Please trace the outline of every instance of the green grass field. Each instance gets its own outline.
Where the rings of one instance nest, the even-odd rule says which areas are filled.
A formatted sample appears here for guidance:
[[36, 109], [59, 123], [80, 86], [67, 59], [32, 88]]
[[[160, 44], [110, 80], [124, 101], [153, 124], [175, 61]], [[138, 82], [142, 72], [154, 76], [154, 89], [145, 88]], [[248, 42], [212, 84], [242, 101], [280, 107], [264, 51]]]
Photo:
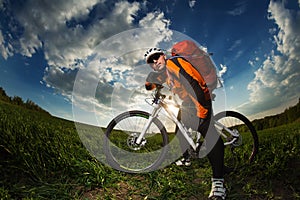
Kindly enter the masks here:
[[[44, 114], [0, 101], [0, 199], [139, 199], [207, 199], [210, 188], [211, 171], [207, 158], [194, 160], [191, 167], [183, 168], [172, 165], [160, 170], [143, 174], [128, 174], [114, 170], [102, 164], [95, 158], [91, 156], [83, 144], [76, 130], [74, 123], [60, 119]], [[299, 120], [293, 123], [258, 132], [260, 141], [260, 151], [254, 163], [242, 167], [237, 173], [226, 175], [226, 185], [229, 199], [300, 199], [300, 125]], [[90, 133], [86, 139], [93, 141], [93, 137], [99, 137], [97, 128], [86, 126], [86, 131]], [[89, 150], [97, 150], [101, 144], [93, 143]]]

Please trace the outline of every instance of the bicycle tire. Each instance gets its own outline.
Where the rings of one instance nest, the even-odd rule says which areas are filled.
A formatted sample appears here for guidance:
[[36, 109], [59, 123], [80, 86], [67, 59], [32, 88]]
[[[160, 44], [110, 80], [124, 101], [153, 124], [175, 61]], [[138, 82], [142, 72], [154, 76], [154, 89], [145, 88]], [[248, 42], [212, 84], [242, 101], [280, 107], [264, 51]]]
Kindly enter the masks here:
[[158, 169], [162, 163], [167, 152], [168, 136], [166, 129], [159, 119], [154, 118], [146, 134], [145, 141], [146, 141], [145, 145], [136, 149], [132, 145], [132, 141], [136, 140], [136, 135], [140, 133], [150, 115], [148, 112], [135, 110], [122, 113], [114, 118], [109, 124], [105, 133], [104, 144], [104, 150], [108, 164], [115, 169], [130, 173], [139, 173], [152, 171]]
[[[215, 115], [214, 118], [217, 121], [227, 126], [227, 128], [234, 129], [238, 130], [240, 134], [240, 137], [237, 143], [225, 146], [225, 151], [224, 160], [225, 166], [234, 170], [245, 165], [253, 162], [258, 152], [259, 146], [259, 141], [257, 133], [253, 125], [248, 118], [240, 113], [233, 111], [224, 111]], [[225, 134], [226, 131], [221, 131]]]

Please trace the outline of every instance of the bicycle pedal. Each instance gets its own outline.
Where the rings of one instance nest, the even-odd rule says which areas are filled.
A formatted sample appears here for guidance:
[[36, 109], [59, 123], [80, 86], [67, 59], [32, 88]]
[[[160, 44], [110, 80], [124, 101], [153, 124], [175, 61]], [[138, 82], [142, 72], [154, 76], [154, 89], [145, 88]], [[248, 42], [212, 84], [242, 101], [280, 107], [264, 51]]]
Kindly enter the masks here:
[[147, 140], [146, 139], [142, 139], [141, 144], [141, 146], [144, 146], [147, 142]]

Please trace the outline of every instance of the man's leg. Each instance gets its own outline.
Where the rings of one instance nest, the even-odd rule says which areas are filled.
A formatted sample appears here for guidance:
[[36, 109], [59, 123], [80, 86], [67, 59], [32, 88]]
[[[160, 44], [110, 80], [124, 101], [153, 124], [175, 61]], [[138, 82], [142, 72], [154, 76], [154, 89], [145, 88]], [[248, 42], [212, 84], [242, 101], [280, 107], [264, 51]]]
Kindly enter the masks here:
[[[179, 141], [180, 146], [183, 154], [181, 159], [177, 160], [175, 163], [176, 165], [181, 166], [190, 166], [191, 164], [191, 156], [189, 150], [190, 145], [189, 144], [181, 133], [177, 126], [176, 127], [175, 132], [177, 137]], [[191, 112], [190, 108], [190, 103], [183, 102], [182, 108], [180, 109], [179, 110], [177, 117], [177, 119], [182, 121], [182, 122], [187, 128], [191, 127], [191, 120], [195, 119], [191, 113], [192, 112], [195, 112], [192, 110]]]
[[213, 123], [210, 117], [209, 117], [203, 121], [199, 126], [198, 131], [205, 137], [206, 145], [206, 149], [209, 150], [208, 155], [207, 155], [212, 167], [213, 174], [213, 178], [223, 178], [224, 174], [224, 144]]
[[[183, 153], [183, 157], [175, 162], [176, 165], [181, 166], [189, 166], [191, 165], [191, 161], [190, 159], [191, 157], [189, 151], [189, 145], [185, 138], [184, 137], [181, 133], [178, 127], [176, 126], [175, 132], [180, 144], [181, 149]], [[182, 111], [180, 108], [178, 114], [177, 119], [180, 120], [181, 120], [182, 116]]]
[[225, 199], [224, 175], [224, 144], [220, 136], [214, 126], [214, 124], [210, 124], [210, 119], [206, 119], [198, 129], [201, 133], [205, 133], [206, 147], [209, 151], [207, 156], [212, 167], [212, 171], [213, 175], [212, 180], [212, 187], [211, 192], [209, 196], [210, 199]]

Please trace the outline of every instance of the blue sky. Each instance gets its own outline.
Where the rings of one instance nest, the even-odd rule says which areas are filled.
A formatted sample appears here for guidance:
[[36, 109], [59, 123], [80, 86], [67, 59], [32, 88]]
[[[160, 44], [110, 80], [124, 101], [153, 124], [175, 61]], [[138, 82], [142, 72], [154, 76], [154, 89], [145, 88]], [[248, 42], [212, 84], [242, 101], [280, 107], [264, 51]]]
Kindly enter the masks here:
[[47, 1], [24, 0], [14, 1], [0, 0], [0, 84], [10, 96], [19, 96], [26, 100], [32, 100], [55, 116], [104, 126], [116, 113], [129, 108], [146, 108], [141, 103], [145, 95], [149, 95], [143, 88], [143, 82], [149, 70], [143, 61], [143, 52], [150, 47], [159, 46], [168, 50], [174, 42], [180, 38], [191, 38], [215, 54], [213, 58], [224, 82], [223, 92], [216, 103], [222, 102], [222, 108], [236, 110], [253, 119], [280, 112], [298, 102], [300, 89], [300, 0], [271, 1], [259, 0], [231, 0], [225, 1], [209, 0], [112, 1], [107, 0]]

